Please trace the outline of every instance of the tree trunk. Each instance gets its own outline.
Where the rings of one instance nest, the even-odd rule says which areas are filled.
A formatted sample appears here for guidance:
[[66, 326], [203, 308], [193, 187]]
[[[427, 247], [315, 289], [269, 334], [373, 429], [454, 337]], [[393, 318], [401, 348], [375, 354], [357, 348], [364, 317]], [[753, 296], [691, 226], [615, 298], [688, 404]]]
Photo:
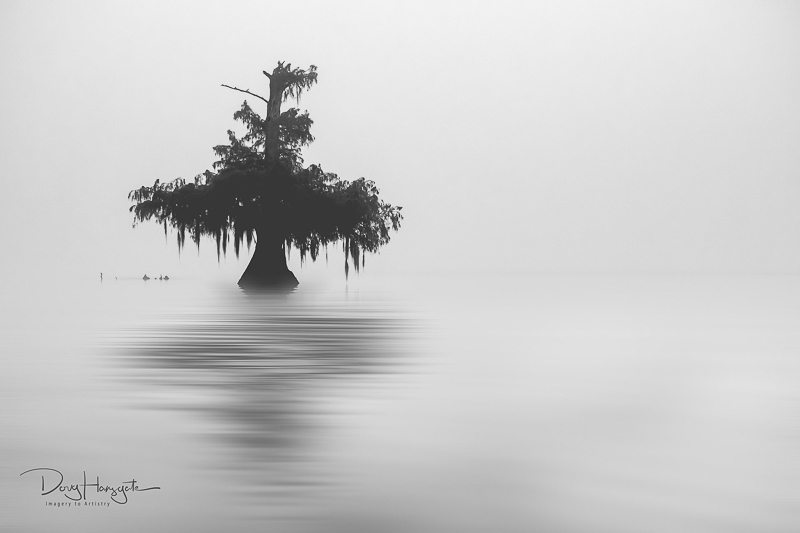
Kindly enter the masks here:
[[277, 162], [279, 153], [279, 120], [281, 112], [281, 105], [284, 91], [286, 86], [281, 77], [274, 73], [270, 78], [270, 92], [266, 120], [265, 143], [265, 154], [268, 160], [272, 162]]
[[299, 283], [296, 277], [288, 268], [286, 263], [285, 246], [283, 238], [272, 231], [260, 229], [257, 233], [257, 240], [255, 250], [250, 262], [238, 283], [242, 287], [251, 287], [295, 288]]

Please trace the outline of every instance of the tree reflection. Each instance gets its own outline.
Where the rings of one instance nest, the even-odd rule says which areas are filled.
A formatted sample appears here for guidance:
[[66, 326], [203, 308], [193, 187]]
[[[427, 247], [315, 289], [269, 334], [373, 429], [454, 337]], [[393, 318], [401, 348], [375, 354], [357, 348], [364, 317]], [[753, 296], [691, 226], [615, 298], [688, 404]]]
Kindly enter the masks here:
[[222, 467], [234, 470], [260, 487], [275, 491], [334, 482], [324, 467], [326, 451], [321, 439], [334, 427], [343, 423], [335, 405], [365, 387], [380, 386], [400, 369], [400, 359], [414, 321], [387, 302], [350, 300], [322, 295], [279, 294], [266, 292], [226, 293], [224, 297], [203, 306], [190, 307], [130, 328], [123, 342], [128, 374], [145, 386], [139, 390], [171, 398], [158, 404], [158, 408], [181, 408], [200, 412], [205, 433], [214, 435], [226, 462]]

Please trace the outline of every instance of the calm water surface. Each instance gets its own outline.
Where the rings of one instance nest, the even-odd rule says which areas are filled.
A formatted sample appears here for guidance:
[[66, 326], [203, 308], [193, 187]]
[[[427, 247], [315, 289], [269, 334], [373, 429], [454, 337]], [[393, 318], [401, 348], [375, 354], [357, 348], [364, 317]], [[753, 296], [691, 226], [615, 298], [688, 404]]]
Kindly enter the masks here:
[[[13, 531], [379, 532], [516, 531], [581, 532], [787, 532], [800, 530], [800, 277], [508, 277], [499, 288], [495, 277], [422, 276], [332, 288], [303, 284], [295, 293], [279, 295], [245, 293], [234, 286], [187, 280], [125, 280], [32, 287], [7, 286], [2, 327], [2, 485], [4, 530]], [[60, 481], [54, 471], [21, 472], [49, 467], [64, 474], [63, 488], [87, 481], [114, 488], [134, 478], [142, 491], [127, 493], [124, 506], [90, 486], [86, 499], [102, 505], [53, 507], [77, 492], [40, 493]]]

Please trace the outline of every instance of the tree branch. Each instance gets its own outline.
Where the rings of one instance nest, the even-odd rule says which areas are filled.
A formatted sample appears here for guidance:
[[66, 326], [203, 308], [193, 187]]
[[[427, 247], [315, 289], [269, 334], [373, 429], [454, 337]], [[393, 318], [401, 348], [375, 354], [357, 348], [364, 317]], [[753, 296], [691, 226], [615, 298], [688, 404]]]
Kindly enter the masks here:
[[260, 99], [268, 104], [269, 104], [269, 101], [263, 97], [254, 93], [253, 93], [248, 90], [244, 90], [224, 84], [221, 84], [221, 86], [237, 91], [249, 94]]
[[265, 71], [262, 71], [264, 75], [271, 79], [273, 77], [270, 74]]

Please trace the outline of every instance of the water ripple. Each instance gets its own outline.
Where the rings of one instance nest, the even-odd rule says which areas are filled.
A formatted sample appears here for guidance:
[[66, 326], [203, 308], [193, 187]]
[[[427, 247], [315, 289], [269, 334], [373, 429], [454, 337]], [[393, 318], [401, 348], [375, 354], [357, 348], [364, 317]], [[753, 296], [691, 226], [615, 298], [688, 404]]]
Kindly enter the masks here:
[[337, 483], [325, 468], [324, 447], [319, 445], [331, 428], [343, 422], [334, 405], [356, 391], [385, 384], [388, 377], [401, 375], [408, 342], [419, 323], [392, 302], [374, 298], [349, 299], [324, 294], [288, 295], [238, 293], [228, 291], [211, 298], [173, 306], [169, 311], [147, 314], [115, 335], [121, 377], [147, 399], [152, 408], [195, 411], [200, 414], [202, 433], [213, 436], [227, 459], [222, 466], [260, 488], [285, 495], [286, 489]]

